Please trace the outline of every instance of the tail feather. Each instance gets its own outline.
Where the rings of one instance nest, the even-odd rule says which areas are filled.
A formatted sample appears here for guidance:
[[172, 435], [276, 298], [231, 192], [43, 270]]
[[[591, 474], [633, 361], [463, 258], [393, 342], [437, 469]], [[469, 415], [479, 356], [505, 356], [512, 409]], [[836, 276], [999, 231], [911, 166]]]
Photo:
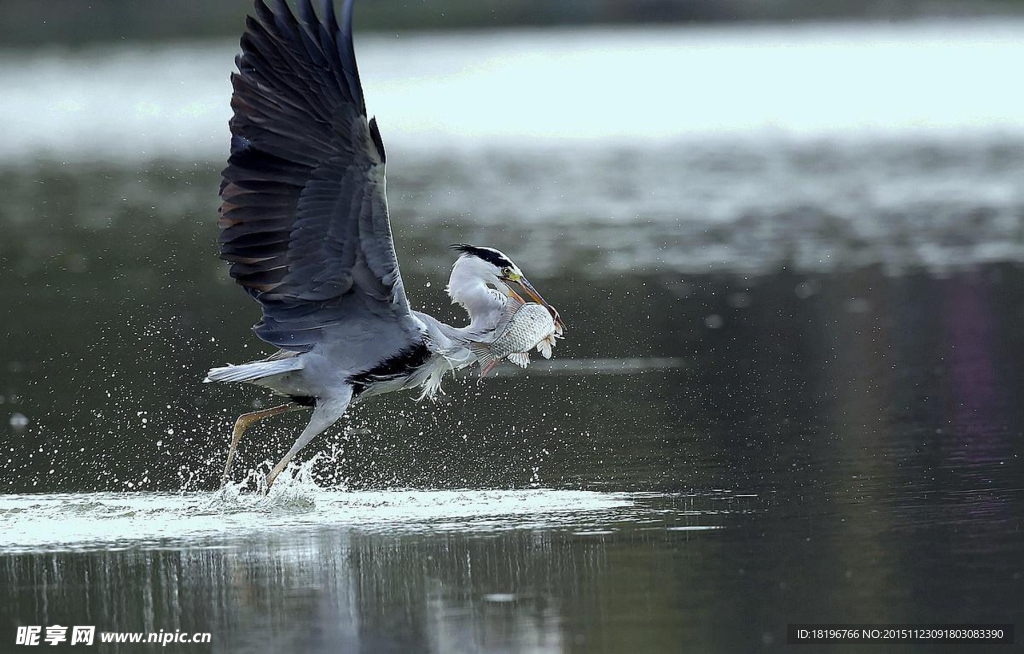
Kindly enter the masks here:
[[297, 356], [286, 359], [260, 361], [237, 365], [231, 365], [210, 369], [203, 383], [216, 382], [236, 383], [241, 382], [252, 382], [260, 379], [298, 370], [302, 368], [302, 362]]

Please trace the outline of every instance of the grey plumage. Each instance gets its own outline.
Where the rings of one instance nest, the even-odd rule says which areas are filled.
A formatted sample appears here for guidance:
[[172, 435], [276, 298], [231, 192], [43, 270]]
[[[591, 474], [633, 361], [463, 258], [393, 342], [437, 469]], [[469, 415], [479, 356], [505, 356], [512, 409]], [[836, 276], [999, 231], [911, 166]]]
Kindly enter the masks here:
[[236, 423], [223, 478], [228, 480], [234, 450], [249, 423], [288, 411], [313, 408], [311, 419], [288, 453], [268, 475], [268, 486], [305, 444], [340, 418], [353, 401], [392, 391], [422, 386], [421, 398], [439, 392], [443, 373], [475, 363], [471, 343], [491, 339], [509, 292], [506, 282], [518, 283], [534, 300], [548, 307], [510, 259], [495, 249], [463, 245], [449, 284], [449, 295], [470, 313], [471, 325], [457, 329], [409, 307], [394, 246], [385, 191], [386, 152], [376, 119], [368, 119], [352, 41], [352, 0], [346, 0], [338, 23], [331, 0], [324, 0], [318, 16], [309, 0], [299, 0], [297, 17], [284, 0], [275, 0], [272, 7], [255, 0], [256, 17], [247, 19], [233, 83], [230, 153], [220, 188], [220, 256], [230, 263], [230, 275], [261, 305], [262, 317], [253, 329], [258, 337], [281, 350], [264, 360], [210, 370], [205, 381], [242, 382], [260, 385], [288, 398], [281, 406], [241, 416]]
[[332, 325], [359, 314], [366, 321], [401, 323], [411, 340], [416, 330], [403, 287], [389, 225], [385, 192], [383, 143], [375, 123], [368, 121], [352, 43], [352, 5], [346, 3], [344, 20], [339, 27], [331, 2], [326, 2], [318, 18], [308, 0], [299, 3], [301, 20], [297, 20], [285, 2], [277, 0], [273, 10], [256, 0], [257, 20], [249, 17], [232, 83], [231, 152], [221, 187], [221, 257], [231, 262], [231, 275], [262, 305], [263, 319], [253, 328], [261, 339], [288, 350], [309, 351]]

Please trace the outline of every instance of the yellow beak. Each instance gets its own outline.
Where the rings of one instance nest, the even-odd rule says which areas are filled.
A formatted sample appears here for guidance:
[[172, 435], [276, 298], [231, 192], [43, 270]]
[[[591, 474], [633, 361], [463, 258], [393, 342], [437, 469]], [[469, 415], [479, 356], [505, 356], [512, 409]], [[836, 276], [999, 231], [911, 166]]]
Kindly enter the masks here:
[[565, 330], [565, 326], [557, 310], [548, 303], [542, 297], [528, 280], [524, 276], [518, 275], [514, 279], [509, 277], [509, 280], [517, 284], [530, 299], [548, 309], [551, 313], [559, 333]]

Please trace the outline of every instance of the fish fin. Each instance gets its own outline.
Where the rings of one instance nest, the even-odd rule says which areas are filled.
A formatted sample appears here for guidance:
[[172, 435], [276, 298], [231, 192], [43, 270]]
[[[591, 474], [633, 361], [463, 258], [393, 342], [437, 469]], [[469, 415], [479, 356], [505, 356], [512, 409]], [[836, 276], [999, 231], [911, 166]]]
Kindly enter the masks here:
[[504, 321], [508, 321], [512, 319], [519, 310], [521, 308], [526, 304], [521, 297], [512, 292], [507, 298], [504, 309]]
[[471, 342], [469, 345], [470, 350], [476, 358], [481, 368], [481, 378], [496, 366], [498, 362], [494, 357], [489, 346], [486, 344]]
[[530, 364], [529, 354], [524, 352], [519, 353], [513, 353], [506, 358], [512, 363], [522, 368], [526, 368]]
[[485, 366], [481, 366], [481, 372], [480, 377], [482, 378], [485, 376], [498, 365], [499, 361], [497, 360], [493, 360]]
[[546, 359], [550, 359], [552, 356], [552, 349], [555, 343], [554, 335], [552, 334], [539, 342], [536, 347], [537, 351]]

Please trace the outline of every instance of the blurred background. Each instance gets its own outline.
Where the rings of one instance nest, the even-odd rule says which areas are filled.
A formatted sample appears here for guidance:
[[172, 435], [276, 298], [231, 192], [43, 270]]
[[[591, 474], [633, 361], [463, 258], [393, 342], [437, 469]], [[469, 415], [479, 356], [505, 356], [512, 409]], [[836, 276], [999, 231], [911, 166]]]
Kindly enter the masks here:
[[[412, 304], [454, 323], [462, 320], [443, 295], [455, 241], [498, 247], [512, 256], [565, 318], [570, 329], [551, 363], [477, 384], [471, 374], [446, 383], [447, 399], [434, 407], [393, 396], [365, 405], [307, 450], [319, 485], [351, 491], [533, 489], [634, 493], [624, 514], [583, 509], [563, 523], [445, 523], [445, 535], [390, 525], [326, 530], [299, 542], [263, 536], [225, 545], [170, 530], [124, 552], [40, 554], [40, 522], [5, 530], [24, 552], [0, 558], [0, 620], [33, 624], [44, 605], [57, 622], [80, 606], [105, 606], [122, 627], [206, 626], [258, 646], [287, 641], [329, 651], [338, 640], [372, 650], [651, 651], [689, 644], [705, 651], [753, 651], [783, 643], [786, 622], [999, 622], [1020, 620], [1024, 597], [1024, 367], [1024, 84], [1024, 2], [735, 0], [379, 1], [356, 6], [356, 49], [369, 111], [377, 116], [388, 153], [389, 201], [399, 258]], [[60, 525], [67, 500], [117, 538], [131, 523], [101, 521], [142, 513], [127, 500], [108, 511], [81, 493], [192, 493], [214, 489], [236, 414], [272, 401], [256, 390], [198, 384], [208, 367], [270, 353], [248, 330], [259, 314], [217, 258], [217, 190], [227, 151], [231, 70], [249, 2], [3, 0], [0, 38], [0, 491], [29, 494], [5, 516], [14, 521], [38, 494], [62, 494], [46, 524]], [[252, 469], [286, 449], [301, 417], [256, 427], [241, 448], [237, 470]], [[300, 601], [285, 606], [276, 598], [298, 586]], [[178, 588], [206, 599], [181, 607]]]
[[[360, 24], [367, 30], [380, 31], [470, 30], [512, 28], [678, 24], [878, 20], [947, 19], [1019, 16], [1024, 9], [1022, 0], [820, 0], [567, 0], [555, 3], [538, 0], [378, 0], [360, 8]], [[210, 0], [206, 2], [107, 0], [86, 3], [79, 0], [54, 0], [44, 3], [27, 0], [5, 0], [0, 42], [11, 45], [80, 44], [120, 40], [139, 41], [234, 37], [247, 3], [243, 0]]]

